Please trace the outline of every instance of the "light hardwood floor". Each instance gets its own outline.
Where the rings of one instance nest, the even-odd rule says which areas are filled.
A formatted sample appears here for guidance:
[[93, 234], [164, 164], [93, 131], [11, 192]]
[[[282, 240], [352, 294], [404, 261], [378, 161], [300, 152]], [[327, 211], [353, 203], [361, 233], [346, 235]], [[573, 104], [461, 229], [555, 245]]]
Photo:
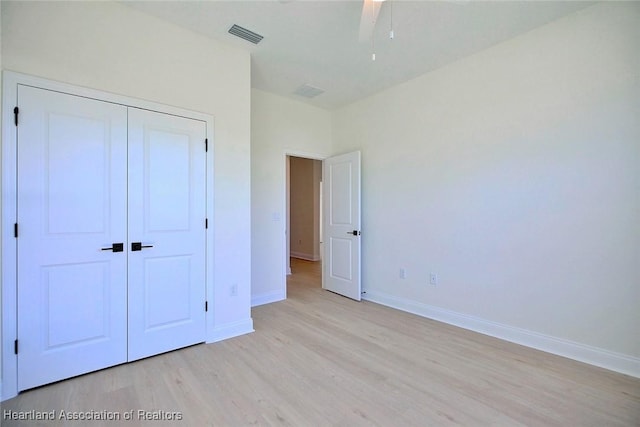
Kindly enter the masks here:
[[[288, 300], [258, 307], [251, 311], [257, 332], [210, 345], [199, 345], [75, 378], [26, 392], [2, 404], [3, 419], [6, 411], [55, 411], [58, 418], [61, 411], [114, 411], [122, 417], [126, 411], [134, 410], [133, 421], [67, 421], [43, 422], [2, 420], [2, 425], [73, 425], [106, 426], [129, 425], [240, 426], [253, 425], [296, 426], [522, 426], [640, 426], [640, 379], [634, 378], [548, 354], [367, 302], [358, 303], [320, 289], [318, 264], [292, 259], [293, 276], [288, 281]], [[181, 412], [182, 421], [139, 421], [137, 410], [156, 411], [155, 415], [166, 415], [173, 411]]]

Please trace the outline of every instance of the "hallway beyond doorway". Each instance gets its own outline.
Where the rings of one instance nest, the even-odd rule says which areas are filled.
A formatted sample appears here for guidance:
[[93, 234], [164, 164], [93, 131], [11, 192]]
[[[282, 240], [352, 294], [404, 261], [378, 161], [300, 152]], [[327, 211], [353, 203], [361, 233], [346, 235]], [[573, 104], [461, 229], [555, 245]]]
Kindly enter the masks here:
[[322, 261], [310, 261], [291, 257], [290, 262], [292, 274], [287, 277], [287, 292], [288, 298], [298, 298], [302, 292], [306, 292], [312, 289], [320, 291], [322, 288]]

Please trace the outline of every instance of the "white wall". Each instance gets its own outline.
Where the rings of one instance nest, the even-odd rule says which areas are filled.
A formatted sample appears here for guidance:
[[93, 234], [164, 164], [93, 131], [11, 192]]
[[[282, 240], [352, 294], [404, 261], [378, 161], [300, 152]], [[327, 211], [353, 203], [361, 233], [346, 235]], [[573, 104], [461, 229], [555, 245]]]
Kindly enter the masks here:
[[[217, 336], [223, 337], [251, 329], [250, 306], [251, 264], [250, 231], [250, 57], [248, 53], [223, 45], [152, 17], [116, 2], [8, 2], [2, 1], [2, 66], [6, 69], [91, 88], [207, 113], [214, 116], [215, 124], [214, 154], [215, 158], [214, 192], [215, 202], [213, 224], [215, 228], [215, 252], [209, 260], [215, 270], [215, 297], [213, 304]], [[238, 284], [238, 296], [230, 297], [229, 288]]]
[[286, 267], [285, 250], [285, 229], [286, 225], [285, 196], [285, 163], [287, 153], [301, 157], [316, 158], [324, 158], [330, 154], [331, 142], [331, 115], [328, 111], [254, 89], [252, 93], [251, 153], [252, 235], [252, 304], [257, 305], [284, 299], [286, 294], [285, 271]]
[[[363, 287], [370, 299], [640, 376], [640, 195], [640, 4], [636, 3], [601, 3], [333, 113], [334, 152], [362, 149], [363, 169]], [[429, 285], [429, 272], [439, 274], [439, 285]], [[407, 279], [399, 279], [399, 268], [406, 268]]]

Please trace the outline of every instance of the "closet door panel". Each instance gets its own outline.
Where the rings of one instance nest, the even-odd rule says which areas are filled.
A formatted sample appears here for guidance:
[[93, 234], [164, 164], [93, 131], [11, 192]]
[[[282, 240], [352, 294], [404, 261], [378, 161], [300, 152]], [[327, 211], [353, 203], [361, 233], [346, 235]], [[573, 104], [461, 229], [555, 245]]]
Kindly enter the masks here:
[[205, 338], [205, 265], [206, 159], [205, 146], [206, 124], [201, 121], [132, 108], [129, 111], [129, 303], [129, 333], [128, 358], [134, 360], [202, 342]]
[[126, 201], [127, 107], [27, 86], [18, 86], [20, 120], [18, 131], [18, 183], [17, 196], [19, 235], [17, 240], [18, 276], [18, 389], [23, 390], [106, 367], [126, 361], [126, 252], [113, 252], [113, 243], [125, 243], [127, 210]]

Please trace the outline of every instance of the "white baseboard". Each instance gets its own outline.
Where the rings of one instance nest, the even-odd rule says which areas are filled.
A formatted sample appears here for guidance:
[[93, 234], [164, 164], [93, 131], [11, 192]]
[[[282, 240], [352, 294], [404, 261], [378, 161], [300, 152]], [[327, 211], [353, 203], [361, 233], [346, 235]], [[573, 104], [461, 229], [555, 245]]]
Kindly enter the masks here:
[[290, 254], [291, 257], [315, 262], [320, 260], [320, 256], [315, 256], [312, 254], [303, 253], [299, 252], [291, 251]]
[[214, 328], [208, 336], [207, 343], [212, 343], [235, 337], [249, 333], [254, 332], [252, 318], [248, 318], [239, 321], [227, 323]]
[[251, 300], [251, 306], [254, 307], [279, 301], [285, 300], [286, 296], [284, 291], [280, 291], [269, 292], [256, 295], [252, 295]]
[[600, 367], [635, 377], [640, 378], [640, 358], [634, 357], [579, 343], [479, 318], [383, 293], [368, 290], [363, 295], [363, 299], [445, 323], [536, 349]]

